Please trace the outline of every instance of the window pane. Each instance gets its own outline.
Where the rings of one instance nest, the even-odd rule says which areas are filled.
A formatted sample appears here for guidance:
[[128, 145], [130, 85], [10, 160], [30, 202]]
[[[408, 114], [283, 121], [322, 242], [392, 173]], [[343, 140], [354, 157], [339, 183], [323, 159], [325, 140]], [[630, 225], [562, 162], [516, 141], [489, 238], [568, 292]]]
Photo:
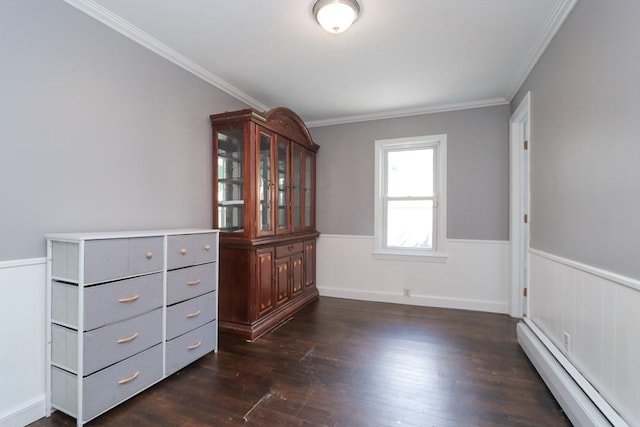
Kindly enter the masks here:
[[410, 248], [433, 249], [433, 200], [403, 200], [401, 201], [387, 201], [387, 247]]
[[405, 197], [409, 196], [416, 197], [433, 197], [433, 178], [434, 174], [433, 161], [433, 148], [424, 149], [393, 151], [387, 152], [387, 190], [386, 195], [392, 197]]
[[288, 192], [287, 187], [289, 184], [287, 176], [288, 172], [287, 157], [288, 143], [284, 142], [278, 142], [277, 147], [277, 158], [276, 162], [277, 172], [277, 211], [276, 215], [277, 219], [277, 229], [282, 230], [287, 228], [288, 218], [287, 203], [288, 205]]
[[227, 232], [237, 231], [242, 232], [244, 228], [244, 178], [243, 173], [244, 133], [242, 129], [232, 129], [217, 132], [218, 153], [217, 166], [217, 174], [218, 186], [217, 190], [218, 210], [218, 217], [216, 227]]
[[260, 176], [258, 192], [259, 200], [259, 223], [260, 231], [269, 231], [272, 229], [271, 216], [271, 210], [272, 206], [271, 197], [272, 180], [271, 173], [271, 147], [272, 137], [266, 134], [260, 133], [260, 155], [259, 172]]

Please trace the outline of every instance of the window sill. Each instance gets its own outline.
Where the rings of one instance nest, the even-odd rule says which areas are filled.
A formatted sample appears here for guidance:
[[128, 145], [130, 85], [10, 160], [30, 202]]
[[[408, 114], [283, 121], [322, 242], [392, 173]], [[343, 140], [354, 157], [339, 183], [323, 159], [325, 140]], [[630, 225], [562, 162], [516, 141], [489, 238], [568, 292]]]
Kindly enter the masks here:
[[402, 261], [419, 262], [447, 263], [448, 255], [443, 253], [431, 254], [400, 253], [378, 252], [374, 252], [373, 255], [374, 260]]

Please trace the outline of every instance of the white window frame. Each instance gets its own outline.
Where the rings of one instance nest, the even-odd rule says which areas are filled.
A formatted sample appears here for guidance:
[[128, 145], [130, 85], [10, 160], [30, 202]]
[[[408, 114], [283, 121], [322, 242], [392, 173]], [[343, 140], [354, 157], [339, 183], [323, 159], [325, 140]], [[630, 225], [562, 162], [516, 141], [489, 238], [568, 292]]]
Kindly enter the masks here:
[[[446, 250], [446, 176], [447, 154], [447, 134], [379, 140], [375, 140], [375, 190], [374, 213], [374, 236], [375, 242], [374, 257], [380, 259], [394, 259], [416, 261], [426, 261], [445, 262], [447, 257]], [[386, 182], [386, 161], [387, 153], [392, 151], [421, 148], [434, 148], [434, 154], [434, 232], [432, 249], [416, 248], [398, 248], [385, 246], [386, 224], [385, 194]]]

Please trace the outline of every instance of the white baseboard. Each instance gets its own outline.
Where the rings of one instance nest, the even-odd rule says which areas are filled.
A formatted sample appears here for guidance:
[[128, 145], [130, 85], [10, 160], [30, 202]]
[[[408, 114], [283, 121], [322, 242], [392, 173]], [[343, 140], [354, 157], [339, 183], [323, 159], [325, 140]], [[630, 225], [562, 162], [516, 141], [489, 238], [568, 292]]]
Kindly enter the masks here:
[[415, 295], [408, 297], [390, 293], [335, 288], [319, 287], [318, 289], [321, 296], [368, 301], [432, 307], [470, 310], [497, 313], [504, 313], [508, 312], [508, 304], [504, 302], [449, 298], [429, 296]]
[[46, 399], [44, 394], [23, 403], [19, 408], [12, 408], [1, 413], [0, 414], [0, 427], [22, 427], [35, 421], [45, 416], [45, 405]]
[[[531, 329], [527, 324], [520, 322], [517, 327], [517, 337], [520, 345], [570, 420], [575, 426], [586, 427], [600, 427], [612, 425], [593, 402], [578, 385]], [[627, 426], [623, 421], [614, 423], [616, 427]]]

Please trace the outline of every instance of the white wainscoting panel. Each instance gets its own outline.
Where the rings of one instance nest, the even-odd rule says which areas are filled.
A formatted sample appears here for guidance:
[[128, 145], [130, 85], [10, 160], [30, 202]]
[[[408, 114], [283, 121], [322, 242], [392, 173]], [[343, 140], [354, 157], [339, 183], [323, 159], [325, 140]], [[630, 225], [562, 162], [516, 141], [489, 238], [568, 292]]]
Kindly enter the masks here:
[[[566, 358], [629, 425], [640, 425], [640, 282], [530, 248], [529, 318], [563, 354]], [[565, 333], [569, 335], [568, 348], [565, 339]]]
[[23, 426], [45, 416], [45, 325], [46, 261], [44, 257], [36, 259], [0, 262], [0, 427], [13, 427]]
[[[374, 240], [373, 236], [321, 235], [318, 240], [317, 259], [317, 285], [320, 295], [372, 301], [505, 313], [509, 313], [509, 241], [451, 240], [447, 242], [448, 259], [442, 263], [434, 262], [374, 259]], [[404, 289], [410, 289], [410, 297], [404, 296]]]

